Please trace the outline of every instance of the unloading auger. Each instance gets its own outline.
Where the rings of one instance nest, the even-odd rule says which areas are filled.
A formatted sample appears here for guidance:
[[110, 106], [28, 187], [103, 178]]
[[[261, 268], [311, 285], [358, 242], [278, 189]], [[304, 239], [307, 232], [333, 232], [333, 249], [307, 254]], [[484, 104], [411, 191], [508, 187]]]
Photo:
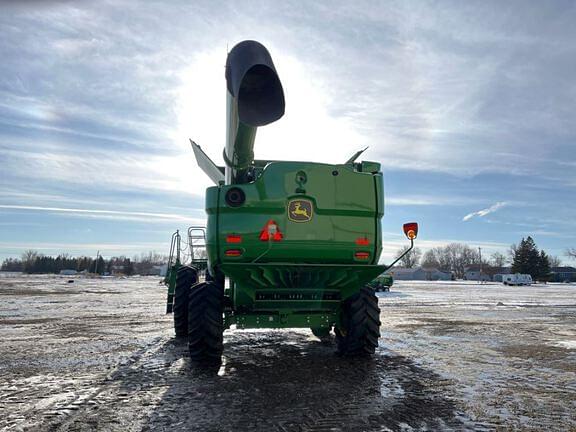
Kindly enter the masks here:
[[[206, 212], [208, 216], [206, 235], [207, 268], [206, 281], [199, 281], [197, 268], [192, 265], [179, 267], [176, 276], [173, 307], [176, 336], [187, 337], [192, 361], [199, 365], [219, 364], [223, 351], [223, 333], [225, 328], [310, 328], [316, 337], [325, 338], [334, 329], [338, 353], [345, 355], [373, 354], [377, 346], [380, 330], [378, 299], [368, 283], [391, 266], [378, 264], [382, 248], [381, 220], [384, 209], [382, 173], [378, 162], [355, 162], [362, 152], [358, 152], [343, 164], [255, 160], [253, 151], [257, 128], [281, 119], [285, 110], [284, 92], [270, 54], [264, 46], [255, 41], [244, 41], [235, 46], [228, 55], [226, 66], [227, 100], [227, 138], [223, 156], [226, 167], [218, 167], [195, 142], [191, 142], [198, 164], [216, 185], [206, 189]], [[404, 230], [412, 245], [418, 230], [417, 223], [404, 224]]]

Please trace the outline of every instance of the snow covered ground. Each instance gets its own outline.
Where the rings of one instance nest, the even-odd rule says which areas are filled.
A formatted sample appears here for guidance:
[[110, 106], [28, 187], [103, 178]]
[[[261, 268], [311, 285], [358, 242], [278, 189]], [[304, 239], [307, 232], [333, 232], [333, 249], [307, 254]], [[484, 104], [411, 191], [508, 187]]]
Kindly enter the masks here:
[[410, 358], [422, 367], [430, 368], [453, 381], [453, 389], [468, 415], [493, 427], [523, 430], [571, 430], [576, 428], [576, 284], [541, 284], [519, 287], [511, 287], [495, 283], [479, 284], [475, 282], [406, 282], [396, 283], [392, 292], [381, 294], [383, 345], [385, 349]]
[[554, 284], [517, 287], [469, 282], [397, 282], [388, 293], [379, 293], [383, 336], [376, 356], [370, 361], [344, 359], [334, 356], [332, 345], [319, 342], [308, 330], [226, 331], [224, 364], [217, 376], [196, 375], [189, 367], [185, 345], [173, 339], [171, 317], [164, 315], [165, 289], [156, 278], [92, 279], [24, 275], [0, 275], [0, 430], [109, 430], [118, 431], [161, 430], [369, 431], [394, 430], [576, 430], [576, 285]]

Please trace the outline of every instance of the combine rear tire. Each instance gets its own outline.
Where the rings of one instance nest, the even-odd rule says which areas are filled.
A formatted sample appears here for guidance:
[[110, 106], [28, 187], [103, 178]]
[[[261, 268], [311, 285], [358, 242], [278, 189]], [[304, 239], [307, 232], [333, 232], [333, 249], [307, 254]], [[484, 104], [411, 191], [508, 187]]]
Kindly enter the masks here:
[[223, 319], [224, 299], [223, 286], [214, 282], [204, 282], [194, 285], [190, 291], [188, 315], [188, 332], [189, 350], [192, 363], [197, 366], [206, 367], [220, 365], [223, 348], [223, 338], [224, 324]]
[[335, 329], [338, 350], [338, 354], [345, 356], [361, 356], [374, 354], [380, 334], [380, 311], [378, 305], [378, 299], [373, 289], [367, 286], [361, 288], [360, 292], [345, 301], [342, 307], [342, 326]]
[[176, 282], [174, 291], [173, 310], [174, 325], [176, 337], [186, 337], [188, 333], [188, 302], [190, 287], [198, 281], [197, 271], [194, 267], [188, 266], [182, 266], [177, 270]]

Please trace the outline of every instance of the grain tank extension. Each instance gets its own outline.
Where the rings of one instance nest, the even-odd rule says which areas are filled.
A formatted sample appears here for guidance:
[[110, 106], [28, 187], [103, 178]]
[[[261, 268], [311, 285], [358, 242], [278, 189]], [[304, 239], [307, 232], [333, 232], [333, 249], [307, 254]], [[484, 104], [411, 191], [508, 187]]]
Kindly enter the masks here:
[[[223, 330], [232, 326], [239, 328], [310, 328], [317, 337], [325, 338], [334, 330], [338, 352], [343, 355], [372, 354], [377, 346], [380, 326], [378, 300], [373, 290], [367, 284], [390, 266], [378, 264], [381, 252], [381, 221], [384, 206], [382, 173], [378, 162], [356, 162], [359, 152], [343, 164], [257, 160], [253, 152], [257, 128], [279, 120], [284, 114], [285, 104], [283, 88], [270, 55], [264, 46], [254, 41], [243, 41], [229, 52], [226, 64], [227, 102], [227, 139], [224, 151], [225, 167], [219, 167], [192, 141], [192, 145], [198, 164], [216, 184], [206, 190], [208, 276], [200, 283], [194, 266], [182, 266], [177, 273], [174, 300], [174, 317], [177, 336], [187, 336], [192, 361], [199, 365], [219, 364], [223, 349]], [[412, 243], [417, 233], [417, 224], [405, 224], [405, 232]]]

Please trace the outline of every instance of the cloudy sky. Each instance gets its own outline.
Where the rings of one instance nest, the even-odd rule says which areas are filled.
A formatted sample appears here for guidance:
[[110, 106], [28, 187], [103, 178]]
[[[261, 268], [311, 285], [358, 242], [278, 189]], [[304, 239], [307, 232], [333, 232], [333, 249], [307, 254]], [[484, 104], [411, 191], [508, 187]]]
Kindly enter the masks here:
[[256, 157], [341, 163], [359, 148], [370, 146], [363, 159], [379, 161], [383, 164], [386, 200], [384, 262], [404, 243], [400, 233], [403, 221], [421, 222], [420, 246], [424, 249], [454, 241], [482, 247], [487, 254], [504, 249], [528, 235], [553, 256], [576, 244], [576, 5], [571, 1], [532, 2], [446, 1], [353, 2], [255, 1], [219, 3], [215, 1], [23, 1], [0, 3], [0, 258], [16, 256], [29, 247], [47, 253], [130, 255], [149, 250], [167, 252], [172, 231], [204, 222], [203, 193], [210, 182], [196, 166], [187, 139], [191, 137], [220, 163], [225, 137], [225, 91], [224, 68], [227, 50], [243, 39], [255, 39], [269, 47], [286, 93], [286, 114], [281, 120], [258, 131]]

